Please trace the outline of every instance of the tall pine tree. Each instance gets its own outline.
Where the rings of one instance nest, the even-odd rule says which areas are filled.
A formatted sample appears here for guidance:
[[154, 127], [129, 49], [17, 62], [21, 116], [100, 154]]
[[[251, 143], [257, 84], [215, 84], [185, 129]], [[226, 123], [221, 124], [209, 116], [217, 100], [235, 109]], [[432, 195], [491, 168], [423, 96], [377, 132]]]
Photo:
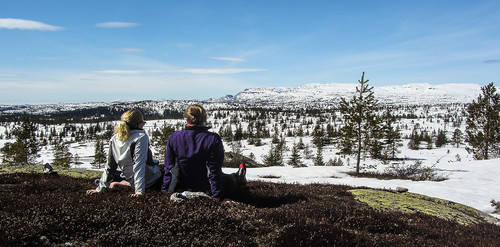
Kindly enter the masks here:
[[494, 158], [500, 156], [500, 96], [497, 92], [493, 82], [481, 88], [482, 94], [467, 107], [467, 111], [468, 115], [466, 121], [466, 141], [470, 146], [466, 147], [467, 151], [473, 154], [475, 159], [481, 160], [485, 159]]
[[370, 80], [364, 80], [364, 71], [360, 80], [357, 81], [361, 84], [356, 88], [356, 92], [350, 101], [342, 97], [340, 105], [340, 111], [343, 115], [345, 121], [345, 125], [342, 129], [341, 138], [342, 142], [352, 146], [356, 155], [356, 173], [359, 173], [360, 167], [360, 163], [362, 152], [370, 151], [373, 146], [379, 141], [373, 138], [376, 137], [375, 131], [379, 129], [380, 122], [376, 112], [378, 103], [374, 96], [373, 88], [366, 83]]

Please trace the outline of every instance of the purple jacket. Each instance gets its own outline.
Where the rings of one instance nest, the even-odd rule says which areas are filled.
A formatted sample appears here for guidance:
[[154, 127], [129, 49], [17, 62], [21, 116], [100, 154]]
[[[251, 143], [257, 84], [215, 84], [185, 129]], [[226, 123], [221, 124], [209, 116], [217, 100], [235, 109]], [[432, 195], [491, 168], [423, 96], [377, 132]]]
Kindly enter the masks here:
[[165, 173], [162, 189], [163, 192], [170, 191], [183, 191], [188, 190], [192, 191], [211, 192], [213, 198], [224, 199], [223, 190], [223, 177], [222, 168], [224, 157], [224, 150], [222, 141], [219, 135], [208, 131], [209, 128], [204, 126], [187, 126], [185, 130], [177, 131], [170, 136], [167, 144], [164, 167]]

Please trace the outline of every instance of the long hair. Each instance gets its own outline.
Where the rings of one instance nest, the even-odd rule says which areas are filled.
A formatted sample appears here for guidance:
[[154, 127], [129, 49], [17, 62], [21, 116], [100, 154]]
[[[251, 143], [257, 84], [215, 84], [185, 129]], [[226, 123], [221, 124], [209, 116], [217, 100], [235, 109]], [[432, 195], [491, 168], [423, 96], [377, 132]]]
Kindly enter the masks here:
[[114, 130], [114, 134], [117, 135], [119, 140], [124, 141], [128, 140], [130, 136], [130, 132], [131, 128], [138, 128], [139, 124], [144, 123], [143, 117], [140, 111], [134, 109], [132, 110], [127, 111], [121, 115], [121, 122], [115, 126]]
[[185, 118], [188, 124], [199, 125], [204, 125], [207, 119], [207, 114], [205, 110], [202, 106], [195, 104], [193, 104], [188, 107], [184, 114], [184, 118]]

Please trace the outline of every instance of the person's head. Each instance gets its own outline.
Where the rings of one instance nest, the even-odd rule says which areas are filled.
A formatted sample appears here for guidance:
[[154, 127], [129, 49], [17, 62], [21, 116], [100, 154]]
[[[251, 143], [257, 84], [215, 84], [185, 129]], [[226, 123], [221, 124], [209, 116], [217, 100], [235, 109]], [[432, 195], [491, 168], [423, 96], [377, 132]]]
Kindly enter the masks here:
[[137, 110], [129, 110], [122, 114], [121, 118], [121, 122], [117, 125], [116, 125], [114, 130], [114, 134], [118, 134], [119, 139], [122, 141], [127, 141], [130, 136], [130, 130], [133, 129], [142, 129], [144, 126], [145, 122], [141, 113]]
[[207, 118], [207, 114], [205, 110], [202, 106], [196, 104], [192, 104], [194, 105], [189, 106], [185, 112], [184, 114], [184, 118], [185, 118], [188, 124], [195, 125], [204, 125], [206, 122]]

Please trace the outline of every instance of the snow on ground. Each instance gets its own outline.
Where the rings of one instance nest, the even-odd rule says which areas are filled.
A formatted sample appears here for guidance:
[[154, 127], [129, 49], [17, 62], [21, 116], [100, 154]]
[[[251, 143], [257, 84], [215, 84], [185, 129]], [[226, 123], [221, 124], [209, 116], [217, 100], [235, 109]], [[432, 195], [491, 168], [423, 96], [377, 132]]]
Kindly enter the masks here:
[[[463, 204], [491, 214], [494, 209], [491, 205], [491, 199], [500, 200], [500, 192], [498, 188], [500, 185], [500, 173], [498, 167], [500, 164], [500, 159], [483, 161], [473, 161], [449, 163], [442, 163], [435, 166], [439, 173], [447, 175], [449, 179], [438, 182], [429, 181], [393, 180], [381, 180], [373, 178], [359, 178], [350, 176], [345, 173], [355, 170], [351, 167], [344, 166], [338, 167], [333, 166], [296, 168], [287, 166], [260, 168], [249, 168], [247, 174], [248, 180], [256, 180], [272, 182], [305, 184], [318, 183], [346, 185], [359, 187], [364, 186], [372, 188], [389, 189], [396, 189], [396, 187], [403, 187], [408, 188], [410, 192], [444, 199]], [[224, 172], [229, 173], [233, 172], [237, 169], [224, 168]], [[500, 215], [492, 215], [500, 219]]]
[[[283, 166], [259, 168], [249, 168], [247, 175], [248, 180], [257, 180], [271, 182], [306, 184], [316, 183], [346, 185], [358, 187], [363, 186], [384, 189], [396, 189], [396, 187], [406, 187], [411, 192], [448, 200], [466, 205], [488, 213], [500, 219], [500, 214], [492, 214], [494, 209], [491, 205], [491, 200], [500, 201], [500, 159], [496, 159], [481, 161], [474, 160], [463, 148], [454, 148], [448, 145], [444, 148], [436, 149], [405, 150], [403, 157], [411, 157], [405, 164], [411, 164], [417, 160], [421, 160], [424, 167], [431, 167], [438, 175], [449, 179], [442, 181], [416, 181], [396, 179], [390, 180], [381, 180], [373, 178], [360, 178], [351, 176], [346, 173], [355, 171], [355, 160], [352, 156], [350, 163], [343, 166], [312, 166], [301, 168], [294, 168], [290, 166]], [[387, 166], [376, 160], [367, 160], [360, 163], [374, 171], [384, 171]], [[233, 172], [237, 169], [225, 168], [226, 173]], [[329, 160], [326, 153], [324, 160]]]

